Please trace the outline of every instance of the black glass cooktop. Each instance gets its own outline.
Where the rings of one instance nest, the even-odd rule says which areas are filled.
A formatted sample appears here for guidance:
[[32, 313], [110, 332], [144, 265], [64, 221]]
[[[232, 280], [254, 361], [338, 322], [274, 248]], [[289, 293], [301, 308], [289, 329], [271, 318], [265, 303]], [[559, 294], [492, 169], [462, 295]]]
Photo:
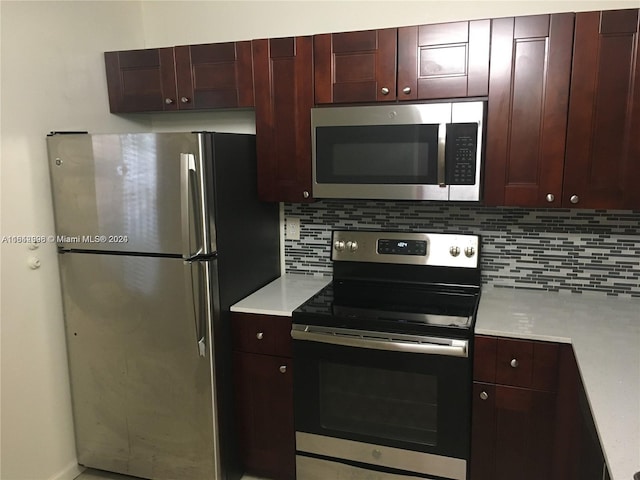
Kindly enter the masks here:
[[479, 288], [467, 287], [400, 283], [335, 280], [293, 312], [293, 323], [398, 333], [433, 335], [443, 334], [452, 337], [467, 338], [472, 335], [475, 322], [475, 316], [480, 294]]

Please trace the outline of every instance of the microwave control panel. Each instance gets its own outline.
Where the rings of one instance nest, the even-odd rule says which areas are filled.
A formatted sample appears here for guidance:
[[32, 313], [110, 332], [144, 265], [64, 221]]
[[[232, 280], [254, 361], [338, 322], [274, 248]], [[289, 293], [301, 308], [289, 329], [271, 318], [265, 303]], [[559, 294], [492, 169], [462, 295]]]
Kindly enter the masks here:
[[446, 160], [445, 177], [446, 184], [451, 185], [474, 185], [476, 182], [476, 177], [478, 133], [478, 123], [451, 123], [446, 125], [446, 137], [445, 156]]

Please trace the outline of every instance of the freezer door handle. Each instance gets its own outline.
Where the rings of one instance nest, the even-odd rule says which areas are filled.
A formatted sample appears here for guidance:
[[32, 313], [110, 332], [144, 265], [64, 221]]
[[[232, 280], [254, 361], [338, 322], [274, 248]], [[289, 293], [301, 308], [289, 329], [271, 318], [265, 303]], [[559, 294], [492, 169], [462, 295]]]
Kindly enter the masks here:
[[[199, 262], [185, 261], [185, 280], [188, 315], [192, 318], [195, 326], [196, 345], [199, 356], [206, 357], [206, 322], [209, 305], [207, 286], [203, 280], [207, 278], [207, 264], [204, 262]], [[205, 272], [200, 272], [200, 270], [205, 270]]]
[[192, 258], [198, 255], [209, 253], [206, 248], [206, 225], [204, 219], [204, 211], [205, 205], [202, 170], [197, 168], [197, 160], [195, 155], [190, 153], [180, 153], [181, 181], [181, 212], [183, 256], [184, 259]]

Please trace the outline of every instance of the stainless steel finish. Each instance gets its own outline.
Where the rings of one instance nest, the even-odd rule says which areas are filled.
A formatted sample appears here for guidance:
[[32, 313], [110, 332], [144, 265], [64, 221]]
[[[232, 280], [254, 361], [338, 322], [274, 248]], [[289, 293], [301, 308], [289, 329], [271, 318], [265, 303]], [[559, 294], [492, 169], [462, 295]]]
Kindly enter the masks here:
[[483, 400], [487, 400], [489, 397], [488, 393], [484, 391], [483, 390], [480, 394], [480, 398]]
[[185, 104], [190, 102], [190, 99], [187, 97], [184, 96], [180, 98], [181, 102], [181, 103], [185, 103]]
[[[296, 448], [298, 452], [303, 452], [384, 467], [394, 468], [426, 475], [433, 475], [455, 480], [466, 480], [467, 461], [461, 459], [441, 456], [420, 452], [404, 450], [396, 448], [371, 444], [301, 432], [296, 432]], [[349, 478], [364, 479], [401, 479], [415, 477], [395, 476], [385, 477], [383, 473], [366, 470], [359, 476], [358, 470], [354, 470], [352, 475], [333, 475], [328, 472], [320, 476], [314, 476], [313, 470], [303, 464], [302, 468], [298, 468], [297, 475], [298, 480]], [[302, 458], [299, 454], [296, 458], [297, 467]], [[378, 451], [380, 456], [373, 455], [373, 451]], [[322, 465], [316, 465], [321, 470]], [[350, 470], [343, 470], [351, 474]], [[348, 468], [354, 467], [341, 466]]]
[[[343, 242], [347, 248], [341, 250], [334, 248], [330, 254], [333, 261], [349, 261], [440, 266], [471, 268], [478, 268], [479, 262], [479, 255], [475, 254], [470, 257], [464, 255], [452, 256], [451, 245], [456, 246], [462, 250], [471, 249], [475, 252], [479, 251], [480, 244], [479, 237], [475, 235], [436, 234], [429, 233], [399, 232], [342, 231], [338, 230], [333, 233], [334, 247], [337, 242]], [[381, 254], [377, 253], [377, 243], [380, 238], [396, 240], [419, 240], [427, 242], [427, 255], [423, 256], [411, 255], [412, 256], [402, 255]], [[349, 248], [349, 242], [358, 244], [355, 251]]]
[[[460, 327], [468, 327], [474, 317], [460, 316], [440, 315], [412, 312], [396, 312], [385, 310], [383, 315], [385, 319], [395, 319], [403, 321], [409, 321], [426, 325], [445, 326], [450, 326], [454, 325]], [[380, 310], [373, 308], [351, 307], [333, 304], [333, 310], [334, 314], [342, 316], [358, 316], [367, 315], [371, 318], [375, 318], [380, 315]]]
[[205, 356], [207, 342], [206, 341], [206, 330], [209, 319], [205, 317], [207, 314], [200, 306], [204, 304], [207, 293], [204, 288], [207, 276], [207, 272], [200, 272], [207, 267], [200, 262], [185, 261], [185, 286], [187, 299], [192, 299], [187, 304], [187, 314], [189, 318], [192, 318], [195, 326], [195, 335], [197, 350], [200, 356]]
[[475, 250], [473, 246], [469, 246], [464, 249], [464, 251], [465, 255], [470, 258], [471, 256], [472, 258], [475, 254]]
[[460, 252], [460, 248], [457, 246], [452, 246], [449, 251], [452, 256], [455, 257], [459, 256]]
[[352, 252], [353, 252], [357, 251], [358, 247], [358, 245], [356, 241], [348, 241], [346, 244], [347, 249]]
[[[198, 136], [191, 133], [157, 134], [119, 134], [99, 135], [73, 134], [55, 135], [46, 137], [51, 164], [63, 163], [50, 169], [58, 247], [70, 249], [183, 255], [182, 236], [181, 187], [180, 153], [194, 154], [197, 166], [201, 156]], [[208, 240], [213, 244], [214, 237], [210, 235]]]
[[174, 103], [174, 100], [170, 98], [165, 98], [165, 104], [169, 105]]
[[410, 335], [326, 327], [294, 324], [292, 328], [291, 335], [294, 340], [311, 341], [336, 345], [399, 352], [438, 355], [464, 357], [468, 357], [468, 341], [464, 340], [448, 339]]
[[546, 198], [546, 201], [550, 203], [554, 201], [555, 200], [555, 196], [551, 193], [548, 193], [545, 198]]
[[446, 187], [445, 171], [445, 167], [446, 139], [446, 123], [440, 123], [438, 130], [438, 137], [437, 160], [437, 178], [438, 184], [440, 188]]
[[385, 87], [382, 87], [381, 89], [381, 93], [384, 95], [388, 95], [390, 92], [389, 88]]
[[287, 369], [286, 365], [281, 365], [279, 368], [280, 373], [286, 373]]
[[418, 477], [408, 474], [404, 475], [400, 475], [381, 472], [374, 472], [370, 470], [337, 462], [310, 457], [302, 455], [296, 455], [296, 476], [297, 480], [321, 480], [338, 479], [361, 480], [425, 480], [424, 477]]
[[[483, 128], [485, 102], [445, 102], [443, 103], [399, 105], [354, 106], [346, 107], [312, 108], [311, 113], [312, 133], [312, 162], [313, 196], [317, 198], [353, 198], [415, 200], [441, 200], [476, 201], [480, 199], [480, 176], [482, 160]], [[323, 184], [317, 182], [316, 128], [325, 126], [425, 124], [445, 124], [451, 122], [475, 122], [479, 125], [476, 159], [476, 177], [474, 185], [450, 185], [443, 189], [440, 185], [409, 184], [399, 185], [377, 184]], [[443, 169], [439, 167], [438, 183], [444, 184]]]
[[344, 241], [336, 241], [334, 244], [334, 248], [338, 251], [342, 251], [344, 250], [346, 246]]
[[518, 360], [514, 358], [510, 361], [510, 365], [512, 368], [516, 368], [520, 365], [519, 364]]
[[404, 94], [410, 94], [411, 92], [411, 88], [409, 87], [404, 87], [403, 90], [402, 90]]
[[303, 191], [303, 198], [307, 199], [307, 197], [308, 199], [310, 195], [308, 191]]
[[256, 334], [256, 338], [259, 340], [262, 340], [264, 338], [264, 334], [263, 332], [259, 332]]
[[201, 307], [207, 323], [204, 333], [206, 345], [203, 356], [193, 347], [198, 328], [190, 315], [185, 314], [193, 300], [185, 289], [183, 260], [176, 258], [71, 253], [59, 255], [71, 387], [74, 399], [84, 399], [72, 402], [78, 459], [79, 464], [145, 478], [196, 480], [220, 477], [219, 452], [215, 432], [216, 407], [212, 380], [211, 323], [213, 311], [208, 292], [212, 286], [207, 282], [202, 285], [203, 303]]
[[572, 195], [570, 198], [570, 202], [573, 204], [575, 204], [579, 203], [579, 196], [577, 195]]

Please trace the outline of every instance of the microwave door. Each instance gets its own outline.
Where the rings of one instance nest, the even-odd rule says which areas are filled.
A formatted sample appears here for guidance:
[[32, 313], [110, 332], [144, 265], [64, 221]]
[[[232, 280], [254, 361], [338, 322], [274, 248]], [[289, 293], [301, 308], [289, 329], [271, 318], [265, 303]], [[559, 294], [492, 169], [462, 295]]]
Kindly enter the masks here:
[[444, 181], [444, 151], [443, 124], [436, 123], [432, 124], [413, 123], [409, 124], [377, 125], [341, 125], [319, 126], [315, 128], [314, 197], [321, 198], [404, 199], [409, 200], [421, 199], [448, 200], [448, 188], [440, 186]]

